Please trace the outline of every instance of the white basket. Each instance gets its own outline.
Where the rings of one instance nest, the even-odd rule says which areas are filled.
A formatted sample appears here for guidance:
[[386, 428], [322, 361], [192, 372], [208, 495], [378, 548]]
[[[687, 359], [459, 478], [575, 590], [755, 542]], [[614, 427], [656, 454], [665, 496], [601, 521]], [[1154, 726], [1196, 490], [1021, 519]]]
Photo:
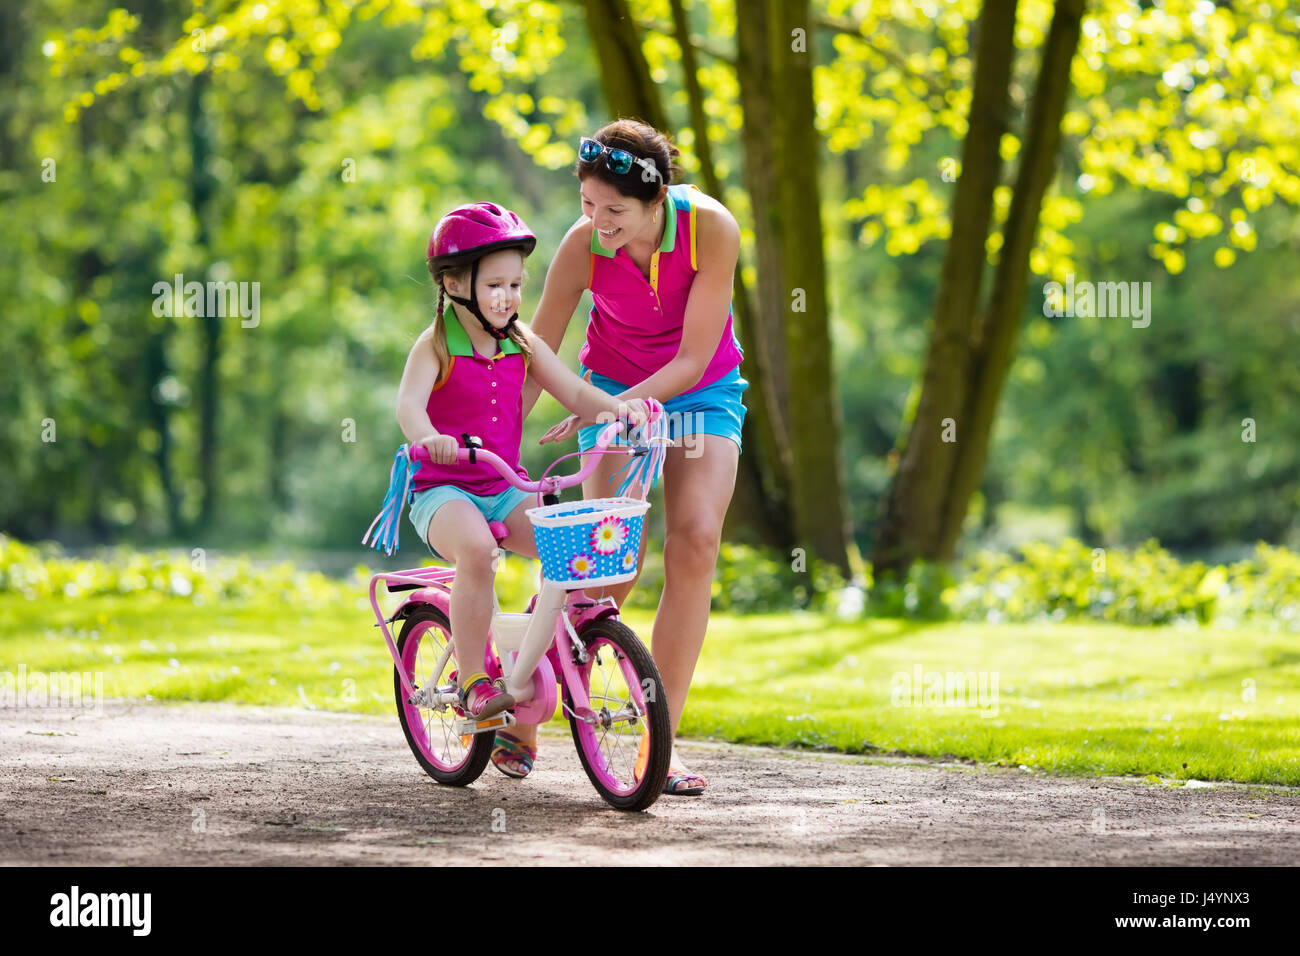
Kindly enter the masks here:
[[526, 512], [534, 528], [535, 541], [545, 578], [555, 583], [600, 586], [625, 582], [635, 577], [648, 502], [630, 496], [573, 501], [533, 508]]

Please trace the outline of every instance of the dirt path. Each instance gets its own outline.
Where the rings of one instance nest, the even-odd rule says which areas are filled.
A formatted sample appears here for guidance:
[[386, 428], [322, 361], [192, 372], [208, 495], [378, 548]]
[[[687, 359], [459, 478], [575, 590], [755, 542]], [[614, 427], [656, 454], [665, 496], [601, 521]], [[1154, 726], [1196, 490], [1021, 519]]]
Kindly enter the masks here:
[[568, 736], [546, 735], [537, 771], [526, 781], [510, 781], [490, 767], [470, 789], [445, 788], [423, 775], [395, 719], [242, 706], [109, 701], [102, 716], [66, 710], [0, 709], [0, 864], [410, 864], [536, 862], [618, 864], [1294, 864], [1300, 857], [1300, 791], [1233, 786], [1162, 787], [1128, 779], [1078, 779], [914, 760], [864, 760], [716, 744], [686, 744], [684, 752], [711, 785], [703, 797], [663, 797], [643, 815], [609, 810], [586, 781]]

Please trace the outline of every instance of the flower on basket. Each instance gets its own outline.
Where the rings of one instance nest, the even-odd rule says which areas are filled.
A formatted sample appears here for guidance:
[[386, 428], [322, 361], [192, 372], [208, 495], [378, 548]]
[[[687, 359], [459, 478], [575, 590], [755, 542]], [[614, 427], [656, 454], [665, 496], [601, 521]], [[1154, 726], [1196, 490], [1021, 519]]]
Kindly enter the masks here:
[[581, 578], [587, 577], [594, 571], [595, 565], [594, 559], [589, 554], [577, 554], [571, 558], [568, 566], [570, 572], [574, 577]]
[[622, 561], [622, 569], [626, 572], [630, 572], [635, 569], [637, 561], [637, 553], [636, 549], [629, 549], [624, 555]]
[[607, 516], [597, 523], [593, 529], [591, 536], [592, 547], [598, 552], [604, 554], [612, 554], [622, 547], [627, 537], [627, 528], [625, 522], [620, 518], [613, 516]]

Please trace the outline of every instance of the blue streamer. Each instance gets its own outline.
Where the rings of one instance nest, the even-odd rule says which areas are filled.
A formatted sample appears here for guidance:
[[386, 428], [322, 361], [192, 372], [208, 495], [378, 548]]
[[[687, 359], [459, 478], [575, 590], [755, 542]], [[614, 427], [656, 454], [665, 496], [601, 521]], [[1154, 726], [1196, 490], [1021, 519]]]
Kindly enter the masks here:
[[408, 497], [413, 477], [420, 464], [408, 457], [408, 446], [404, 444], [397, 449], [390, 474], [389, 486], [380, 511], [360, 542], [366, 544], [391, 556], [399, 546], [400, 519]]
[[643, 500], [655, 488], [661, 475], [666, 454], [666, 443], [668, 428], [667, 418], [660, 405], [654, 421], [642, 427], [642, 437], [650, 449], [646, 453], [635, 457], [630, 457], [628, 462], [614, 474], [628, 473], [616, 492], [619, 497], [625, 496], [635, 482], [640, 482], [643, 489]]

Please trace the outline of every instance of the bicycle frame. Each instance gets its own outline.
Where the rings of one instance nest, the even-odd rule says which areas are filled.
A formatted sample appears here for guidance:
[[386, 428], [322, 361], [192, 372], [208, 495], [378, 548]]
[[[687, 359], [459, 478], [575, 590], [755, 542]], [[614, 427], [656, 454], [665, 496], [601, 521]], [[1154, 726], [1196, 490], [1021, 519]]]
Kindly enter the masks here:
[[[487, 654], [496, 648], [508, 692], [517, 702], [513, 719], [503, 713], [507, 721], [539, 722], [550, 718], [556, 706], [556, 667], [573, 703], [575, 717], [592, 724], [601, 719], [593, 710], [574, 661], [574, 654], [560, 652], [570, 645], [582, 661], [585, 651], [577, 632], [592, 620], [619, 615], [612, 598], [592, 600], [579, 584], [559, 584], [544, 578], [532, 612], [510, 613], [501, 610], [494, 590]], [[380, 571], [371, 576], [369, 590], [371, 604], [408, 701], [419, 693], [429, 694], [429, 705], [456, 703], [456, 693], [427, 687], [418, 692], [406, 675], [390, 624], [405, 617], [408, 608], [427, 603], [439, 609], [450, 620], [450, 599], [454, 568], [424, 567], [397, 571]], [[534, 482], [524, 482], [498, 456], [481, 449], [459, 449], [458, 459], [473, 461], [479, 457], [496, 468], [512, 485], [526, 491], [547, 495], [578, 484], [596, 469], [596, 456], [573, 475], [544, 477]], [[377, 595], [381, 582], [389, 588], [415, 587], [390, 616], [385, 617]], [[592, 453], [631, 455], [633, 449], [609, 449], [608, 444], [623, 427], [623, 422], [614, 422], [603, 431]], [[495, 718], [468, 726], [466, 730], [487, 730], [504, 724]], [[630, 688], [635, 706], [644, 712], [646, 705], [641, 687]], [[414, 459], [428, 456], [423, 447], [416, 446], [407, 453]], [[447, 662], [440, 660], [436, 671], [442, 672]]]
[[[555, 709], [555, 663], [579, 718], [591, 722], [597, 720], [570, 654], [557, 652], [570, 641], [575, 649], [582, 649], [576, 633], [590, 621], [619, 615], [611, 598], [593, 600], [580, 588], [573, 589], [545, 580], [532, 613], [507, 613], [494, 606], [488, 646], [497, 648], [508, 690], [520, 706], [535, 702], [536, 706], [528, 709], [547, 712], [536, 720], [548, 719]], [[389, 624], [404, 617], [407, 608], [422, 604], [434, 605], [450, 619], [450, 585], [455, 569], [434, 567], [373, 574], [370, 583], [371, 604], [407, 697], [418, 694], [406, 674]], [[407, 596], [392, 615], [385, 617], [380, 607], [377, 592], [379, 585], [412, 584], [418, 587]], [[431, 698], [429, 703], [451, 703], [457, 700], [455, 693], [440, 693]], [[550, 648], [558, 649], [553, 661], [547, 653]], [[636, 699], [637, 706], [644, 707], [644, 700]]]

